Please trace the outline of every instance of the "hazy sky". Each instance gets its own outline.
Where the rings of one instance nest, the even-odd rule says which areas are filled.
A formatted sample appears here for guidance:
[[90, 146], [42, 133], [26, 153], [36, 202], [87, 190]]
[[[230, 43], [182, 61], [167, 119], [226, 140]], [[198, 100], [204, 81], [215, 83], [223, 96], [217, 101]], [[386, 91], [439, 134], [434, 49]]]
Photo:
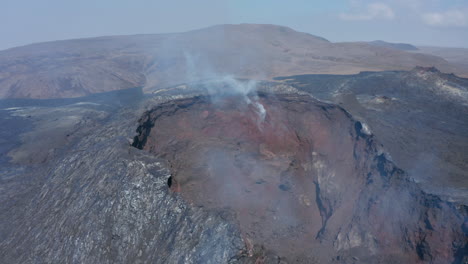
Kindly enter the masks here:
[[301, 31], [324, 37], [332, 41], [384, 40], [389, 41], [428, 45], [468, 47], [468, 0], [383, 0], [379, 1], [365, 0], [329, 0], [325, 1], [305, 0], [177, 0], [166, 1], [154, 0], [73, 0], [0, 0], [0, 49], [44, 41], [107, 35], [177, 32], [200, 28], [216, 24], [231, 23], [263, 23], [283, 25]]

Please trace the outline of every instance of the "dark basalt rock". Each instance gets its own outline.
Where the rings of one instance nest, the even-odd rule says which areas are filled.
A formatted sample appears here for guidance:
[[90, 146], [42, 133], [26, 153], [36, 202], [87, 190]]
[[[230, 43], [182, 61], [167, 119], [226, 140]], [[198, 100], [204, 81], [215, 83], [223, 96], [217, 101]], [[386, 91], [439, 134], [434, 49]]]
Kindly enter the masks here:
[[[139, 104], [131, 105], [117, 109], [110, 106], [117, 100], [109, 93], [107, 104], [97, 105], [92, 99], [86, 104], [75, 104], [50, 107], [43, 100], [32, 106], [33, 102], [26, 102], [27, 107], [22, 106], [10, 111], [17, 115], [33, 115], [33, 120], [40, 120], [29, 133], [36, 136], [42, 135], [42, 126], [49, 127], [64, 116], [72, 116], [78, 120], [78, 124], [72, 123], [74, 141], [68, 142], [60, 156], [51, 156], [43, 162], [25, 165], [14, 163], [1, 163], [0, 220], [0, 263], [215, 263], [226, 263], [237, 258], [250, 259], [245, 252], [245, 247], [235, 222], [227, 212], [210, 210], [191, 206], [167, 188], [167, 180], [170, 174], [163, 161], [130, 146], [128, 140], [134, 133], [135, 123], [139, 115]], [[36, 141], [45, 153], [51, 147], [46, 140]], [[70, 129], [56, 130], [56, 137], [66, 137]], [[26, 136], [21, 145], [30, 146]]]
[[337, 104], [345, 109], [357, 119], [366, 123], [370, 130], [385, 147], [394, 162], [420, 184], [426, 192], [437, 194], [445, 200], [450, 200], [468, 204], [468, 151], [468, 80], [451, 74], [445, 74], [433, 67], [416, 67], [412, 71], [374, 72], [365, 72], [355, 75], [305, 75], [276, 78], [300, 90], [313, 94], [316, 98]]
[[[245, 96], [225, 96], [215, 104], [206, 95], [162, 96], [117, 107], [112, 105], [113, 97], [106, 101], [49, 106], [29, 106], [10, 111], [32, 123], [33, 130], [21, 139], [18, 161], [2, 162], [0, 172], [0, 263], [332, 263], [466, 263], [466, 232], [468, 209], [464, 205], [448, 202], [425, 192], [391, 161], [374, 135], [367, 130], [364, 122], [358, 121], [339, 106], [321, 102], [280, 84], [270, 89], [277, 93], [261, 93], [251, 100], [263, 104], [267, 115], [262, 119], [258, 108], [245, 102]], [[54, 129], [54, 137], [50, 140], [34, 140]], [[39, 160], [29, 157], [36, 155], [38, 149], [49, 154]]]

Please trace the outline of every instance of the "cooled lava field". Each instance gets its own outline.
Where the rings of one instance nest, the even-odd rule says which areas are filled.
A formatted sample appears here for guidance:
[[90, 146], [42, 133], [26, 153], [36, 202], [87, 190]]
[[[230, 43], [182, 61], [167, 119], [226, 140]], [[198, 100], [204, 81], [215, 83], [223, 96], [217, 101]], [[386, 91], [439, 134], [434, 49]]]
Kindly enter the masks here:
[[[120, 91], [60, 102], [47, 100], [2, 101], [2, 122], [19, 124], [16, 134], [7, 134], [15, 141], [0, 151], [9, 158], [2, 161], [0, 223], [0, 256], [3, 263], [50, 263], [65, 260], [72, 263], [430, 263], [467, 263], [468, 208], [462, 200], [431, 192], [395, 162], [401, 154], [390, 152], [374, 132], [373, 119], [354, 115], [355, 107], [326, 99], [296, 76], [283, 81], [258, 83], [254, 86], [247, 80], [207, 82], [172, 87], [145, 97], [139, 89]], [[37, 140], [53, 133], [47, 140]]]

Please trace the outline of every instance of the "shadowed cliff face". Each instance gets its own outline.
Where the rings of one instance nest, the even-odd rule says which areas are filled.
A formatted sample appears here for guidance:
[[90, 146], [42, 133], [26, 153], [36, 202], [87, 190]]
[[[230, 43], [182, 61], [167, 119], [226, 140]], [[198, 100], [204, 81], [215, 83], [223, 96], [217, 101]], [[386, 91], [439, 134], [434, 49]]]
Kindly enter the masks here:
[[[339, 107], [319, 102], [306, 95], [282, 95], [260, 94], [258, 98], [245, 101], [245, 97], [227, 96], [215, 101], [202, 96], [168, 102], [148, 111], [141, 119], [133, 145], [166, 160], [172, 174], [167, 182], [170, 189], [195, 206], [234, 212], [248, 251], [258, 244], [289, 261], [311, 262], [350, 261], [356, 258], [364, 262], [393, 261], [405, 263], [429, 262], [440, 263], [461, 262], [466, 245], [463, 227], [467, 208], [457, 208], [423, 192], [387, 159], [381, 147], [362, 123], [354, 121], [350, 115]], [[260, 111], [256, 104], [264, 106], [265, 114]]]
[[450, 200], [468, 204], [468, 148], [468, 79], [459, 78], [453, 75], [440, 73], [437, 69], [418, 67], [409, 72], [393, 72], [363, 73], [352, 76], [330, 75], [307, 75], [278, 78], [302, 91], [309, 92], [319, 99], [329, 101], [339, 105], [352, 114], [354, 118], [366, 121], [373, 133], [385, 147], [396, 164], [406, 172], [421, 185], [426, 192], [438, 195]]

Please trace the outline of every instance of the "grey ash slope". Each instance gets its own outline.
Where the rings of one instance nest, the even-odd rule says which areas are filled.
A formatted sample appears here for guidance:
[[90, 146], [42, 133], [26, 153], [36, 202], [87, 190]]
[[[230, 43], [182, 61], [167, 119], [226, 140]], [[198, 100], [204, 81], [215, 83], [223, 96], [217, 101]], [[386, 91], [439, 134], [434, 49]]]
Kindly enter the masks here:
[[445, 72], [453, 72], [466, 76], [468, 72], [462, 68], [458, 68], [441, 58], [435, 56], [408, 52], [376, 46], [365, 43], [332, 43], [322, 38], [280, 26], [270, 25], [240, 24], [242, 25], [222, 25], [184, 33], [104, 37], [41, 43], [0, 51], [0, 98], [56, 98], [77, 97], [95, 93], [141, 86], [147, 93], [168, 86], [208, 77], [191, 75], [187, 56], [194, 58], [198, 69], [216, 69], [216, 73], [229, 73], [241, 78], [267, 79], [278, 76], [312, 73], [337, 74], [353, 74], [362, 71], [397, 70], [408, 70], [416, 66], [436, 66]]

